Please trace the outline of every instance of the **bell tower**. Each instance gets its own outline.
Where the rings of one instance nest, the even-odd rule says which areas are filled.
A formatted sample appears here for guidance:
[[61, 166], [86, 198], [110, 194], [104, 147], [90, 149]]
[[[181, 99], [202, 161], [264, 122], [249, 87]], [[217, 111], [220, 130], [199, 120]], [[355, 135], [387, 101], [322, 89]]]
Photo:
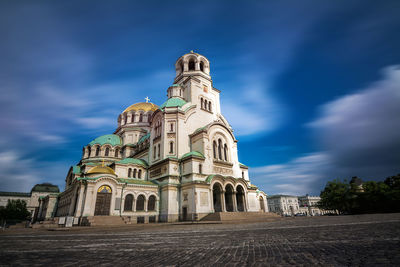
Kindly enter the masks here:
[[178, 59], [175, 64], [176, 76], [174, 80], [174, 85], [168, 89], [168, 97], [179, 97], [186, 101], [195, 104], [201, 110], [216, 114], [220, 113], [219, 94], [219, 90], [214, 88], [210, 74], [210, 64], [208, 59], [192, 50]]

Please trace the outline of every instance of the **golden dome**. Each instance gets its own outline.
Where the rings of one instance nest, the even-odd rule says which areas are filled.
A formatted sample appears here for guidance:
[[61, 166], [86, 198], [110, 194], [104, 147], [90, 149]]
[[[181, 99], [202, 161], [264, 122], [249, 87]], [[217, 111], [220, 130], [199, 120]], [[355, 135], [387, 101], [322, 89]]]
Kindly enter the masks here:
[[105, 166], [96, 166], [92, 168], [86, 173], [89, 174], [107, 174], [116, 175], [113, 169], [109, 167]]
[[152, 103], [142, 102], [131, 105], [123, 111], [125, 112], [132, 111], [132, 110], [137, 111], [141, 110], [146, 112], [149, 111], [155, 111], [160, 108], [156, 105]]

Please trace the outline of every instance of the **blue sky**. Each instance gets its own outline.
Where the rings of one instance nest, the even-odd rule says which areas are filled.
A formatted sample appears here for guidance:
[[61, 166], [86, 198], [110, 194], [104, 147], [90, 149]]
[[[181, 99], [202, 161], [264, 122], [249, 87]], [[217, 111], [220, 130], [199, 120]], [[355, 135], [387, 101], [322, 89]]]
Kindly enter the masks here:
[[162, 104], [166, 98], [166, 90], [173, 80], [175, 60], [192, 49], [209, 58], [214, 86], [221, 91], [222, 111], [234, 128], [238, 141], [240, 161], [250, 166], [251, 181], [268, 194], [318, 194], [328, 180], [350, 178], [356, 175], [367, 180], [378, 180], [400, 172], [400, 24], [400, 1], [200, 1], [40, 1], [1, 1], [0, 6], [0, 108], [2, 129], [0, 133], [0, 190], [27, 191], [36, 183], [49, 181], [64, 188], [64, 179], [69, 167], [79, 161], [82, 147], [97, 136], [113, 132], [119, 115], [126, 107], [149, 96], [154, 103]]

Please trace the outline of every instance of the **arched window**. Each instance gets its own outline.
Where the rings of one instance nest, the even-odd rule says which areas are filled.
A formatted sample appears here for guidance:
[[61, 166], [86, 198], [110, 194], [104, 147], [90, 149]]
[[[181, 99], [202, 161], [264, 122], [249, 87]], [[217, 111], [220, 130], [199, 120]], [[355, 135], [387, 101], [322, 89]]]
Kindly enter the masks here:
[[224, 158], [226, 162], [227, 160], [227, 146], [225, 143], [224, 148]]
[[174, 147], [173, 149], [174, 143], [172, 142], [170, 142], [170, 149], [169, 153], [172, 154], [174, 149]]
[[137, 170], [138, 169], [134, 169], [133, 172], [133, 178], [136, 178]]
[[204, 100], [204, 109], [207, 109], [207, 100]]
[[134, 122], [135, 114], [132, 114], [131, 117], [131, 123], [133, 123]]
[[144, 211], [144, 207], [145, 197], [143, 195], [139, 195], [136, 201], [136, 211]]
[[109, 150], [110, 150], [108, 146], [105, 151], [105, 156], [108, 157], [109, 155]]
[[215, 160], [217, 157], [217, 145], [216, 141], [213, 141], [213, 153]]
[[96, 157], [99, 156], [100, 152], [100, 147], [97, 146], [96, 148], [96, 152], [95, 153]]
[[138, 171], [138, 177], [140, 180], [142, 175], [142, 171], [140, 168]]
[[203, 98], [201, 98], [201, 109], [203, 109]]
[[189, 62], [188, 67], [189, 71], [194, 70], [195, 70], [195, 63], [193, 59], [192, 58]]
[[199, 174], [202, 174], [202, 164], [199, 164]]
[[128, 177], [130, 178], [132, 173], [132, 169], [130, 167], [128, 170]]
[[156, 157], [156, 146], [154, 146], [154, 152], [153, 150], [154, 155], [153, 153], [153, 159], [157, 158]]
[[209, 102], [208, 105], [208, 110], [211, 111], [211, 102]]
[[160, 156], [160, 144], [158, 144], [158, 159]]
[[201, 60], [200, 65], [200, 70], [204, 72], [204, 64]]
[[222, 142], [220, 138], [218, 141], [218, 157], [221, 161], [222, 159]]
[[143, 120], [143, 115], [144, 114], [140, 113], [139, 118], [139, 122], [142, 122]]
[[154, 197], [153, 195], [149, 197], [148, 202], [148, 206], [147, 210], [150, 211], [154, 211], [155, 209], [156, 200], [155, 195]]
[[124, 211], [132, 211], [133, 203], [133, 196], [132, 194], [128, 194], [125, 198], [124, 207]]
[[170, 125], [170, 131], [173, 132], [174, 131], [173, 127], [174, 129], [173, 124], [172, 122]]
[[115, 157], [119, 157], [119, 150], [120, 149], [116, 148], [115, 153]]

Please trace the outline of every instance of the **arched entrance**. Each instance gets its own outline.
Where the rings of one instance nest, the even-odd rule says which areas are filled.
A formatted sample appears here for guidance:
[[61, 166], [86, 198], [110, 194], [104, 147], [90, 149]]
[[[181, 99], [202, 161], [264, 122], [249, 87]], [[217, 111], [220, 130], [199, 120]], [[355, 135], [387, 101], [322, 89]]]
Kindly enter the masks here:
[[96, 203], [94, 216], [99, 216], [103, 215], [108, 216], [110, 213], [112, 191], [110, 187], [106, 185], [102, 185], [97, 191], [97, 194]]
[[217, 212], [222, 212], [222, 188], [220, 184], [219, 183], [215, 183], [213, 187], [213, 199], [214, 211]]
[[226, 211], [231, 212], [235, 211], [234, 210], [234, 203], [233, 199], [234, 195], [234, 191], [232, 185], [228, 184], [225, 188], [225, 197]]
[[237, 210], [241, 212], [245, 211], [245, 195], [243, 187], [239, 185], [240, 186], [237, 186], [236, 200], [237, 204]]
[[260, 210], [263, 212], [265, 212], [264, 200], [262, 196], [259, 197], [260, 205]]

